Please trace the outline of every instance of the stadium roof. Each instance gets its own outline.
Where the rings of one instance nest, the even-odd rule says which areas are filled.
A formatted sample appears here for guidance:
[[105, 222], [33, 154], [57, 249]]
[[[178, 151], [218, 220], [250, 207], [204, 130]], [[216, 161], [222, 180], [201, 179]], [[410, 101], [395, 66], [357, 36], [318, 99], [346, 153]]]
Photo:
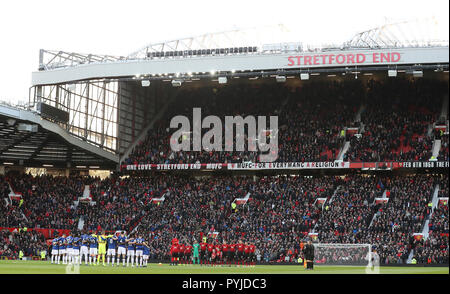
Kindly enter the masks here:
[[[301, 52], [308, 52], [335, 49], [343, 50], [353, 48], [368, 49], [419, 47], [431, 47], [448, 46], [448, 39], [442, 39], [441, 28], [435, 17], [423, 19], [385, 24], [375, 28], [358, 33], [352, 38], [340, 44], [308, 44], [298, 40], [298, 32], [291, 30], [282, 24], [271, 26], [256, 27], [244, 29], [237, 29], [213, 33], [209, 33], [167, 41], [151, 43], [127, 56], [118, 56], [77, 53], [42, 49], [40, 53], [39, 70], [47, 70], [70, 67], [84, 64], [129, 61], [147, 59], [154, 57], [153, 53], [163, 53], [161, 57], [171, 58], [176, 57], [178, 52], [185, 52], [180, 56], [184, 56], [191, 50], [210, 50], [209, 54], [218, 54], [214, 50], [227, 48], [255, 48], [258, 54], [270, 53]], [[227, 54], [242, 53], [242, 52], [227, 52]]]
[[116, 155], [95, 147], [69, 134], [57, 124], [44, 119], [28, 110], [24, 110], [4, 105], [0, 105], [0, 162], [4, 164], [11, 164], [29, 167], [82, 168], [115, 169], [119, 158]]
[[357, 34], [343, 45], [346, 48], [388, 48], [411, 47], [448, 46], [448, 39], [443, 40], [441, 37], [439, 24], [435, 18], [428, 18], [411, 21], [406, 21], [383, 25], [372, 29], [361, 32]]

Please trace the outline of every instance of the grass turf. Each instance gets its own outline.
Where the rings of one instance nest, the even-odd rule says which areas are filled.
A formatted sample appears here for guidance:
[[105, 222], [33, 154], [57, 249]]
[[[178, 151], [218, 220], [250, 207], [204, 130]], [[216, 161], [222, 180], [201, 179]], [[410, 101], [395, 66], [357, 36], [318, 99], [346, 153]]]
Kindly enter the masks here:
[[[83, 265], [79, 267], [79, 274], [365, 274], [365, 267], [351, 266], [315, 266], [314, 271], [308, 271], [304, 270], [303, 266], [289, 265], [258, 265], [254, 268], [240, 267], [208, 267], [196, 265], [182, 266], [171, 266], [167, 264], [150, 264], [145, 268], [114, 266], [87, 266]], [[30, 261], [2, 260], [0, 263], [0, 274], [65, 274], [67, 265], [53, 265], [48, 261]], [[449, 267], [380, 267], [380, 274], [449, 274]]]

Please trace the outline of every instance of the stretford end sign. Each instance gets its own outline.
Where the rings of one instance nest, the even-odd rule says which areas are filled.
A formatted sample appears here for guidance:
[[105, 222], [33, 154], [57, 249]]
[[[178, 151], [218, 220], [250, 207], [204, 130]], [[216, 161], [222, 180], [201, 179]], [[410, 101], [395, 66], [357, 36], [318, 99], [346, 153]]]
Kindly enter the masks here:
[[327, 53], [314, 54], [289, 56], [288, 58], [288, 66], [308, 66], [333, 65], [356, 65], [373, 64], [396, 63], [401, 61], [402, 56], [400, 52], [373, 52], [369, 53], [343, 53], [339, 54]]

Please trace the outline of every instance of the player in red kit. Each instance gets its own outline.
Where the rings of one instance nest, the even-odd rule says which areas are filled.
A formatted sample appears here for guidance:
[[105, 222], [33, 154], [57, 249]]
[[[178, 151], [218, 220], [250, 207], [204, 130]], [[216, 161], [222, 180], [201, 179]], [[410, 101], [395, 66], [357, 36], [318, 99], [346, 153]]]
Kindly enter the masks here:
[[184, 264], [184, 259], [185, 245], [181, 243], [179, 245], [178, 261], [179, 260], [178, 264]]
[[244, 261], [244, 245], [242, 241], [240, 239], [236, 247], [237, 253], [237, 265], [239, 266], [240, 263], [244, 264], [243, 259]]
[[256, 252], [255, 254], [256, 246], [254, 244], [250, 244], [250, 263], [251, 261], [250, 265], [253, 267], [255, 267], [256, 261]]
[[216, 264], [222, 264], [222, 250], [221, 252], [222, 246], [217, 242], [215, 246], [216, 258]]
[[208, 244], [207, 247], [207, 260], [208, 264], [211, 264], [211, 259], [214, 247], [214, 245], [212, 244]]
[[228, 245], [225, 240], [222, 245], [222, 264], [229, 264], [230, 259], [229, 256], [229, 245]]
[[247, 266], [251, 265], [250, 264], [250, 246], [248, 242], [244, 244], [244, 253], [243, 264], [245, 264]]
[[216, 250], [214, 245], [213, 248], [211, 252], [211, 266], [215, 266], [216, 256]]
[[236, 244], [232, 243], [229, 246], [229, 259], [230, 267], [232, 263], [236, 261]]
[[178, 252], [179, 248], [178, 243], [173, 243], [170, 251], [171, 257], [171, 265], [175, 265], [177, 264]]
[[201, 265], [206, 264], [207, 248], [207, 244], [206, 242], [202, 242], [201, 244], [200, 242], [200, 261]]
[[185, 247], [185, 253], [184, 251], [185, 260], [185, 264], [192, 264], [192, 260], [191, 256], [192, 252], [192, 245], [191, 247], [188, 243]]

